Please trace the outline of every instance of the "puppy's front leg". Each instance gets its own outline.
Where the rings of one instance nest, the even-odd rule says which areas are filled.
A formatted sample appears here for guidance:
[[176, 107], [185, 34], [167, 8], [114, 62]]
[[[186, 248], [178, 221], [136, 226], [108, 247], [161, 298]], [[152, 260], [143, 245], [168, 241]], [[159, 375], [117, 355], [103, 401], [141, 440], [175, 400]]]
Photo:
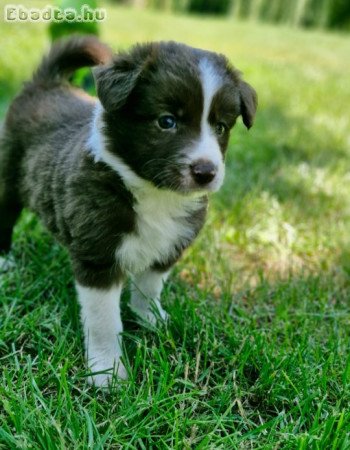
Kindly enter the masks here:
[[135, 313], [143, 320], [153, 325], [156, 323], [158, 314], [161, 319], [166, 320], [168, 315], [161, 306], [160, 297], [164, 282], [166, 281], [169, 272], [161, 272], [151, 269], [150, 269], [136, 275], [132, 279], [131, 294], [130, 307], [134, 313]]
[[122, 355], [120, 334], [123, 329], [120, 313], [120, 304], [121, 284], [114, 285], [107, 289], [101, 289], [85, 287], [78, 283], [76, 284], [79, 302], [81, 306], [81, 316], [84, 330], [86, 355], [89, 367], [93, 373], [100, 372], [105, 372], [92, 375], [89, 381], [97, 386], [107, 386], [114, 374], [121, 378], [127, 378], [126, 369], [119, 359]]

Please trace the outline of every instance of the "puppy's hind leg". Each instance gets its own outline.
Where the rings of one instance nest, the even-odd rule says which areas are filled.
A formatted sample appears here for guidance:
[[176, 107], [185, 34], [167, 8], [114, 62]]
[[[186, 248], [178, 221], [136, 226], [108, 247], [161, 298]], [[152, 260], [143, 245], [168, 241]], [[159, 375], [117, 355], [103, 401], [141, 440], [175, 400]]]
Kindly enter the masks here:
[[164, 321], [168, 319], [168, 315], [161, 306], [160, 297], [164, 282], [165, 282], [168, 276], [169, 271], [161, 271], [150, 269], [133, 277], [132, 281], [131, 290], [130, 308], [137, 316], [151, 325], [155, 325], [158, 318]]

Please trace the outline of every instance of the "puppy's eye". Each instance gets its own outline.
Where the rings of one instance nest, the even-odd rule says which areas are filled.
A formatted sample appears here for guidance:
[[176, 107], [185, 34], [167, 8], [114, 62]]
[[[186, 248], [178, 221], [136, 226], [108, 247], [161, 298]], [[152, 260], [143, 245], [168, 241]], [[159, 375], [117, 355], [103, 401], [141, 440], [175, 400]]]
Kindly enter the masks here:
[[224, 135], [225, 134], [227, 130], [227, 126], [223, 123], [222, 122], [218, 122], [214, 127], [216, 135], [220, 137]]
[[175, 129], [177, 126], [176, 118], [173, 115], [169, 114], [164, 114], [158, 118], [158, 124], [161, 129], [166, 130]]

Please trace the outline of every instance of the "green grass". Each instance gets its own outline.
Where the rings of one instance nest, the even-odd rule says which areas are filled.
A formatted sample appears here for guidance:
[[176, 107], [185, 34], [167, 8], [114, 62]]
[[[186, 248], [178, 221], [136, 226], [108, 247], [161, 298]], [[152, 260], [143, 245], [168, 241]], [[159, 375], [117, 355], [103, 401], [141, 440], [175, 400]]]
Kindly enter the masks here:
[[[212, 198], [208, 222], [196, 243], [177, 266], [164, 292], [163, 303], [173, 319], [156, 333], [136, 326], [125, 307], [125, 359], [130, 379], [106, 394], [87, 386], [82, 350], [82, 336], [71, 271], [66, 253], [59, 247], [30, 213], [24, 213], [16, 229], [12, 255], [16, 268], [0, 278], [0, 448], [9, 449], [237, 449], [350, 449], [350, 282], [350, 187], [350, 135], [349, 100], [350, 42], [348, 37], [224, 20], [179, 17], [109, 7], [109, 18], [102, 28], [102, 37], [116, 49], [129, 46], [132, 42], [156, 39], [174, 39], [225, 53], [258, 91], [260, 104], [255, 126], [248, 134], [240, 122], [233, 131], [227, 163], [227, 175], [224, 188]], [[4, 112], [9, 99], [32, 70], [49, 42], [43, 24], [1, 24], [0, 81], [0, 111]]]

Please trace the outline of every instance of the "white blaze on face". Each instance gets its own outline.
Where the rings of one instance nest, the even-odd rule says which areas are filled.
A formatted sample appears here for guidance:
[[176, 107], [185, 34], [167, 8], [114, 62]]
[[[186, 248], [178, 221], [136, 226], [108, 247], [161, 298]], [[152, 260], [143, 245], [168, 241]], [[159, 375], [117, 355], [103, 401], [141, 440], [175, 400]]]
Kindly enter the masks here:
[[225, 166], [224, 165], [223, 156], [216, 136], [209, 122], [210, 109], [213, 98], [222, 85], [223, 81], [221, 77], [218, 73], [214, 65], [207, 59], [202, 59], [199, 64], [200, 76], [201, 78], [204, 101], [201, 123], [201, 132], [200, 137], [190, 154], [190, 163], [193, 163], [198, 160], [206, 160], [212, 162], [217, 168], [217, 173], [213, 181], [210, 183], [209, 188], [211, 191], [215, 191], [219, 189], [223, 183]]

